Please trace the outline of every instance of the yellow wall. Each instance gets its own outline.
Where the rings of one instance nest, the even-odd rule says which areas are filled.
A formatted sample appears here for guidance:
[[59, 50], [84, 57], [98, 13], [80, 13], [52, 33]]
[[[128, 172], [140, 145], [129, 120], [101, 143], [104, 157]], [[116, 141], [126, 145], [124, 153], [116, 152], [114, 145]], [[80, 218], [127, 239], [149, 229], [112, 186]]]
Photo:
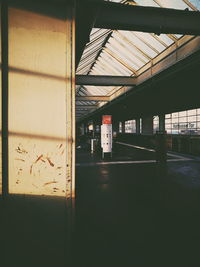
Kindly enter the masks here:
[[66, 21], [56, 19], [26, 11], [10, 8], [9, 11], [9, 193], [26, 194], [64, 196], [66, 191], [66, 52], [67, 37], [66, 30]]
[[[2, 97], [0, 100], [0, 195], [2, 192]], [[1, 63], [1, 12], [0, 14], [0, 65]], [[0, 96], [2, 96], [2, 89], [1, 70], [0, 71]]]

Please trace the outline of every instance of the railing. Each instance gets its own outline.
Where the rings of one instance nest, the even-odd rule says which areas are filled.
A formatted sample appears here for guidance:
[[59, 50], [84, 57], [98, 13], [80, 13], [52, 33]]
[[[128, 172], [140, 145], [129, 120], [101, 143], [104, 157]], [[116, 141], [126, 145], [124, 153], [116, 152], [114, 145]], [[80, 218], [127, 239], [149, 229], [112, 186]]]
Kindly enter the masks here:
[[[166, 135], [166, 142], [167, 150], [169, 150], [182, 153], [195, 155], [200, 156], [200, 135]], [[156, 135], [144, 135], [140, 134], [140, 135], [129, 133], [125, 133], [127, 134], [118, 134], [116, 138], [117, 141], [120, 141], [135, 145], [142, 146], [155, 149], [156, 143]]]

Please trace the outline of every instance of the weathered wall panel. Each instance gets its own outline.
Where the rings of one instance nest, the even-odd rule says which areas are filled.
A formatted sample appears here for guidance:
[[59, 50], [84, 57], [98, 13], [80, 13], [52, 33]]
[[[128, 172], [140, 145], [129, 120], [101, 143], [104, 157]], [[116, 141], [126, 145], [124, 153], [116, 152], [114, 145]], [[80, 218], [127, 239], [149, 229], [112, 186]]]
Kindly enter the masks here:
[[66, 21], [56, 19], [26, 11], [10, 8], [9, 11], [9, 193], [25, 194], [48, 195], [64, 196], [66, 192], [66, 80], [66, 54], [67, 50], [66, 46], [67, 42]]

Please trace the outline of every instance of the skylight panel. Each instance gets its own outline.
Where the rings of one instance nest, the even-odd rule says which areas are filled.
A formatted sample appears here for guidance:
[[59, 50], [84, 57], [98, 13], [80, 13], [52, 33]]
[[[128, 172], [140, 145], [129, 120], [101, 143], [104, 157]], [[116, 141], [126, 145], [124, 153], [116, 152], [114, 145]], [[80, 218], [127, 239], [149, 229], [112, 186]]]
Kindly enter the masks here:
[[91, 51], [91, 49], [96, 48], [97, 48], [97, 47], [102, 45], [106, 37], [105, 36], [100, 39], [98, 40], [93, 41], [95, 42], [88, 43], [88, 44], [85, 49], [84, 52], [85, 53], [87, 53], [87, 51]]
[[135, 36], [137, 36], [142, 42], [144, 39], [145, 44], [151, 48], [152, 50], [157, 51], [159, 51], [156, 53], [162, 52], [166, 47], [153, 37], [151, 34], [142, 32], [134, 32]]
[[[94, 66], [97, 71], [98, 71], [100, 75], [107, 75], [108, 71], [104, 68], [105, 67], [101, 65], [99, 61], [97, 61]], [[91, 72], [90, 73], [91, 75]]]
[[134, 61], [130, 59], [128, 53], [122, 48], [118, 50], [114, 48], [114, 47], [111, 42], [107, 44], [106, 47], [108, 48], [120, 58], [128, 65], [131, 66], [129, 67], [134, 69], [132, 70], [137, 69], [140, 67], [138, 65], [134, 63]]
[[94, 32], [90, 34], [90, 42], [91, 42], [95, 39], [99, 38], [99, 37], [107, 35], [105, 34], [110, 32], [110, 30], [104, 29], [93, 28], [93, 29], [97, 29], [97, 31], [94, 31]]
[[138, 5], [145, 6], [159, 7], [159, 5], [155, 2], [152, 0], [135, 0], [135, 1]]
[[101, 43], [96, 46], [90, 48], [84, 51], [83, 55], [82, 56], [81, 60], [90, 55], [96, 51], [100, 50], [102, 47], [102, 43]]
[[77, 74], [87, 74], [90, 69], [90, 66], [88, 66], [82, 69], [78, 70], [77, 69]]
[[115, 48], [118, 52], [119, 54], [119, 51], [124, 51], [126, 57], [138, 67], [140, 67], [146, 63], [147, 61], [148, 60], [144, 61], [140, 56], [135, 55], [138, 53], [134, 53], [134, 48], [129, 45], [124, 41], [120, 39], [121, 38], [116, 35], [111, 39], [111, 41], [113, 48]]
[[161, 34], [158, 36], [156, 37], [161, 40], [168, 46], [170, 46], [174, 41], [169, 37], [165, 34]]
[[94, 58], [88, 60], [86, 61], [80, 63], [82, 64], [79, 64], [78, 70], [81, 69], [86, 66], [91, 65], [94, 60]]
[[153, 58], [159, 53], [157, 53], [154, 51], [143, 42], [139, 39], [133, 34], [131, 32], [125, 31], [118, 31], [123, 35], [124, 35], [132, 41], [136, 46], [140, 48], [140, 50], [141, 50], [151, 58]]
[[190, 10], [192, 9], [182, 0], [155, 0], [161, 7], [168, 8], [181, 9], [183, 10], [187, 8]]
[[120, 72], [121, 72], [122, 75], [130, 75], [133, 73], [125, 67], [125, 66], [120, 63], [116, 59], [106, 52], [102, 53], [102, 58], [106, 58], [105, 59], [107, 62], [107, 64], [110, 64], [116, 69]]
[[99, 58], [98, 62], [97, 60], [97, 64], [100, 68], [101, 66], [105, 71], [107, 76], [108, 74], [108, 73], [112, 75], [118, 75], [120, 74], [117, 70], [112, 67], [113, 66], [105, 63], [105, 59], [101, 58]]
[[188, 0], [188, 2], [189, 2], [199, 10], [200, 10], [200, 1], [198, 0]]
[[86, 88], [87, 93], [89, 93], [91, 95], [106, 95], [104, 94], [108, 92], [104, 91], [106, 90], [104, 89], [99, 86], [100, 87], [92, 86], [84, 86], [85, 90]]

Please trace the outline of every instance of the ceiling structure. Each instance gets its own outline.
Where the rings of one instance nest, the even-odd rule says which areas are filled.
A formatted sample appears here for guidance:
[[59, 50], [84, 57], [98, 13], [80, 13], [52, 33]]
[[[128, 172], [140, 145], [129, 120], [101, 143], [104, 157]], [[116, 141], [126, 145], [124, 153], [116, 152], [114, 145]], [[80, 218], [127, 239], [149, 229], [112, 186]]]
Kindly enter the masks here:
[[[81, 28], [81, 18], [78, 22], [79, 36], [77, 47], [76, 70], [76, 114], [77, 120], [81, 120], [109, 102], [140, 85], [150, 78], [186, 57], [182, 47], [187, 45], [187, 51], [191, 54], [200, 48], [200, 41], [190, 49], [188, 43], [194, 41], [196, 35], [199, 35], [200, 31], [198, 22], [200, 22], [200, 1], [196, 0], [149, 0], [121, 1], [102, 1], [96, 2], [93, 6], [91, 1], [84, 7], [92, 13], [87, 19], [87, 27]], [[167, 60], [173, 53], [177, 56], [173, 59]], [[177, 52], [178, 48], [180, 52], [179, 57]], [[84, 6], [80, 4], [80, 9]], [[195, 35], [185, 35], [191, 33]]]

